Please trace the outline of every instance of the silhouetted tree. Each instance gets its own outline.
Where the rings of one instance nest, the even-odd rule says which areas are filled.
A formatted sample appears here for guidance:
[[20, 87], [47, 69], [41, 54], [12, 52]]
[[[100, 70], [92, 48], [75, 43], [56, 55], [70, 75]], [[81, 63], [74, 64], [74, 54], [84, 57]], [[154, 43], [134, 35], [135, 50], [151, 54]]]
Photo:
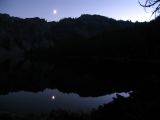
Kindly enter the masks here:
[[159, 16], [160, 10], [160, 0], [146, 0], [146, 1], [143, 5], [139, 0], [139, 3], [141, 6], [145, 8], [149, 8], [153, 7], [155, 9], [152, 11], [152, 15], [156, 14], [155, 15], [156, 17], [158, 13]]

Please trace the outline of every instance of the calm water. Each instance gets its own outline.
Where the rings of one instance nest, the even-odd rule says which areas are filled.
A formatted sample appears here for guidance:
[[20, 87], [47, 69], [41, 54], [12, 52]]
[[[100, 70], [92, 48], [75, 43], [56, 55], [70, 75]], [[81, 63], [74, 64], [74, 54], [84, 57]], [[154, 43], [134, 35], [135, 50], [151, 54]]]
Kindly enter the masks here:
[[113, 101], [113, 98], [116, 98], [117, 94], [118, 94], [125, 97], [129, 97], [129, 93], [117, 93], [107, 94], [103, 96], [95, 97], [81, 97], [77, 94], [73, 93], [68, 93], [70, 94], [63, 93], [56, 89], [45, 89], [44, 91], [35, 93], [31, 92], [20, 91], [18, 92], [13, 92], [6, 95], [0, 95], [0, 111], [6, 112], [25, 113], [45, 113], [55, 110], [61, 109], [69, 111], [81, 112], [90, 111], [91, 109], [95, 109], [97, 108], [101, 105], [109, 103]]
[[[115, 91], [128, 91], [133, 89], [129, 87], [131, 83], [126, 75], [130, 76], [130, 74], [126, 74], [126, 72], [119, 72], [119, 70], [116, 72], [117, 69], [111, 64], [89, 64], [75, 63], [77, 64], [64, 63], [62, 64], [61, 62], [52, 64], [51, 63], [26, 61], [25, 60], [20, 62], [18, 61], [5, 61], [0, 64], [0, 112], [30, 113], [47, 113], [53, 111], [51, 110], [56, 110], [61, 109], [69, 111], [82, 112], [91, 111], [89, 110], [95, 109], [102, 105], [112, 102], [116, 95], [119, 94], [125, 97], [129, 97], [129, 93], [119, 93], [115, 93]], [[116, 80], [120, 78], [119, 77], [128, 79], [124, 80], [120, 82]], [[40, 91], [38, 92], [27, 92], [29, 91]], [[51, 89], [44, 89], [46, 88], [53, 88]], [[10, 92], [12, 91], [19, 91], [17, 92]], [[111, 92], [113, 94], [107, 94]], [[88, 96], [86, 97], [80, 97], [82, 96]], [[96, 97], [90, 97], [92, 96], [98, 96]], [[121, 77], [124, 75], [126, 77]], [[60, 92], [60, 90], [64, 92]], [[68, 93], [73, 92], [75, 93]]]

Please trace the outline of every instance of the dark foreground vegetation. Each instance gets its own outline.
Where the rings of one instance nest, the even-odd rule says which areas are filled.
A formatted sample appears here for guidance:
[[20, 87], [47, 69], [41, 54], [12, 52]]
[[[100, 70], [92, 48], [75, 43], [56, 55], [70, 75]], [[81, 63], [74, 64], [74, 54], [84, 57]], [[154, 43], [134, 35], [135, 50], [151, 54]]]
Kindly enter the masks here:
[[21, 90], [37, 92], [46, 88], [56, 88], [63, 92], [73, 92], [77, 93], [81, 96], [98, 96], [117, 91], [134, 91], [129, 98], [124, 98], [120, 96], [111, 103], [100, 107], [97, 109], [89, 113], [74, 113], [67, 111], [59, 110], [48, 113], [37, 115], [21, 115], [13, 113], [0, 113], [0, 120], [65, 120], [69, 119], [82, 120], [99, 120], [112, 119], [135, 120], [158, 119], [160, 114], [159, 106], [160, 72], [160, 43], [159, 39], [160, 29], [160, 17], [150, 22], [138, 23], [140, 22], [133, 23], [129, 21], [119, 21], [101, 16], [93, 15], [83, 15], [77, 19], [69, 18], [64, 19], [57, 22], [46, 22], [45, 20], [37, 18], [23, 19], [12, 17], [2, 14], [0, 16], [0, 94], [7, 94], [11, 91], [17, 91]]

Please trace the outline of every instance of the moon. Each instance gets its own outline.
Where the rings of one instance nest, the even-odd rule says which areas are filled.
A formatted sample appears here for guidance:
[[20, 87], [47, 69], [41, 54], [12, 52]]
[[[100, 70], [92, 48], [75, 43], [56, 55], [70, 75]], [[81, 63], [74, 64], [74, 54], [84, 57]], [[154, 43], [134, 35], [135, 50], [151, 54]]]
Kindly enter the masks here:
[[53, 101], [55, 98], [55, 96], [52, 96]]
[[55, 8], [53, 11], [54, 16], [55, 15], [57, 14], [57, 10]]

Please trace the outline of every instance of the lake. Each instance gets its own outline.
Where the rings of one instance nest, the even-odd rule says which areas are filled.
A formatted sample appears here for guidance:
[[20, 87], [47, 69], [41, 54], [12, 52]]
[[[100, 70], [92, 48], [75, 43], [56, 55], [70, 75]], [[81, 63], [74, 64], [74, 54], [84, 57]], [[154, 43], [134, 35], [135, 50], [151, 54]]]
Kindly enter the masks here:
[[53, 63], [37, 62], [27, 61], [15, 62], [8, 60], [0, 64], [0, 112], [23, 113], [48, 113], [54, 110], [58, 110], [60, 109], [68, 111], [77, 112], [88, 112], [101, 106], [108, 103], [112, 102], [117, 95], [118, 94], [124, 97], [129, 97], [129, 91], [134, 90], [132, 87], [134, 83], [132, 79], [133, 75], [129, 74], [129, 70], [123, 71], [119, 68], [123, 67], [120, 63], [115, 65], [110, 63], [106, 64], [99, 64], [95, 63], [91, 64], [85, 63], [86, 64], [78, 63]]
[[58, 109], [65, 110], [75, 112], [87, 112], [97, 108], [102, 105], [109, 103], [113, 101], [113, 98], [116, 98], [117, 94], [125, 97], [129, 97], [129, 93], [121, 92], [123, 93], [117, 93], [107, 94], [103, 96], [93, 97], [82, 97], [75, 93], [65, 93], [61, 92], [57, 89], [45, 89], [44, 91], [34, 92], [21, 91], [17, 92], [11, 92], [5, 95], [0, 95], [0, 111], [4, 112], [19, 113], [48, 113], [52, 111], [53, 110], [60, 110]]

